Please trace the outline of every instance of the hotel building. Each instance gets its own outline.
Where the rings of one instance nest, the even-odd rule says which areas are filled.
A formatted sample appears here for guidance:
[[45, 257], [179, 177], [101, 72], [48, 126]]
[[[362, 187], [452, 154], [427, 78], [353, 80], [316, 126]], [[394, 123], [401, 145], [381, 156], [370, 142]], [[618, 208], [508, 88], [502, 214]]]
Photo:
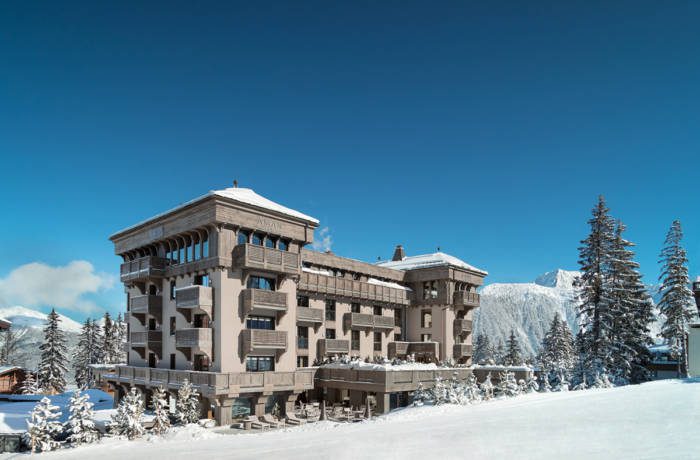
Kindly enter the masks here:
[[[348, 355], [362, 358], [415, 356], [418, 361], [451, 360], [469, 366], [472, 352], [472, 314], [479, 305], [477, 290], [487, 273], [444, 253], [406, 256], [402, 247], [396, 246], [392, 259], [372, 264], [307, 249], [319, 224], [316, 219], [273, 202], [248, 189], [235, 187], [214, 191], [111, 235], [116, 254], [123, 258], [120, 274], [126, 293], [128, 330], [128, 363], [101, 377], [115, 389], [116, 401], [135, 385], [148, 399], [153, 388], [161, 386], [174, 393], [186, 378], [196, 386], [202, 397], [202, 415], [215, 418], [218, 424], [230, 424], [237, 414], [263, 415], [276, 404], [288, 411], [298, 399], [350, 400], [356, 404], [371, 396], [381, 412], [406, 403], [409, 394], [421, 382], [431, 382], [437, 374], [450, 377], [453, 371], [368, 372], [314, 365], [333, 355]], [[465, 377], [470, 371], [465, 368], [458, 371]]]

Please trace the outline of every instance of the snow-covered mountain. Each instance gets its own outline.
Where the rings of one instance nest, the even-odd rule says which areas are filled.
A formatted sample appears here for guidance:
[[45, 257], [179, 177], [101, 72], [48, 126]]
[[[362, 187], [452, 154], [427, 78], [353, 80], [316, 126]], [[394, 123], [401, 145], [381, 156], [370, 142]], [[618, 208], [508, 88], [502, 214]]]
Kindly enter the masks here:
[[577, 317], [577, 304], [573, 282], [580, 272], [557, 269], [539, 276], [534, 283], [496, 283], [485, 286], [481, 292], [481, 306], [475, 312], [474, 336], [484, 333], [496, 344], [500, 338], [504, 340], [509, 336], [512, 327], [518, 337], [525, 354], [535, 355], [544, 336], [556, 312], [566, 319], [572, 329], [576, 331]]
[[[0, 317], [12, 322], [13, 327], [18, 328], [26, 328], [43, 330], [47, 321], [47, 314], [36, 310], [21, 306], [11, 306], [13, 307], [0, 308]], [[81, 324], [70, 318], [57, 312], [60, 319], [60, 328], [66, 332], [71, 333], [79, 333], [81, 329]]]

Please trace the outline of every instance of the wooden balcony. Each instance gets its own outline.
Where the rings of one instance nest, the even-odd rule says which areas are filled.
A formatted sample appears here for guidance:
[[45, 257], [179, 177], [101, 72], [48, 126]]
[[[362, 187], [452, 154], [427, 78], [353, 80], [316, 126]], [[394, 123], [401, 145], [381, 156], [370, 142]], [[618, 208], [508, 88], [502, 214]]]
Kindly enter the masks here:
[[164, 258], [152, 256], [148, 256], [123, 263], [120, 267], [120, 278], [123, 283], [127, 283], [137, 281], [145, 281], [149, 279], [164, 278], [165, 270], [168, 265], [168, 260]]
[[455, 306], [460, 307], [467, 307], [474, 308], [479, 307], [480, 301], [480, 295], [474, 292], [458, 291], [454, 293], [454, 298], [453, 302]]
[[410, 303], [409, 291], [405, 290], [361, 281], [306, 272], [302, 271], [298, 285], [298, 290], [339, 296], [354, 299], [358, 299], [367, 301], [406, 305]]
[[283, 351], [287, 350], [287, 331], [266, 330], [258, 329], [244, 329], [241, 333], [241, 344], [243, 352], [246, 355], [252, 352], [261, 352], [265, 353]]
[[433, 361], [438, 355], [438, 342], [388, 342], [388, 357], [391, 359], [398, 357], [399, 358], [404, 358], [409, 355], [415, 355], [415, 358], [421, 361]]
[[287, 293], [282, 292], [251, 288], [242, 290], [242, 300], [244, 315], [252, 314], [286, 313], [287, 309]]
[[280, 273], [297, 275], [300, 271], [300, 257], [298, 253], [291, 252], [250, 244], [240, 244], [235, 247], [233, 253], [233, 265], [237, 267], [270, 271]]
[[322, 309], [303, 307], [296, 307], [296, 321], [298, 324], [315, 326], [324, 323], [324, 310]]
[[455, 344], [453, 347], [453, 358], [458, 360], [464, 358], [469, 358], [473, 355], [472, 351], [473, 349], [472, 345], [464, 344]]
[[464, 319], [456, 319], [454, 322], [454, 335], [465, 335], [471, 333], [472, 329], [472, 320]]
[[330, 355], [341, 354], [348, 354], [349, 350], [349, 340], [337, 339], [319, 339], [318, 342], [318, 353], [321, 357]]
[[118, 383], [142, 384], [153, 388], [160, 386], [170, 389], [178, 389], [187, 380], [202, 394], [209, 397], [217, 395], [226, 395], [232, 393], [259, 393], [266, 391], [285, 392], [297, 392], [314, 389], [315, 368], [302, 369], [288, 372], [248, 372], [226, 373], [191, 371], [129, 366], [117, 366], [114, 370], [102, 373], [101, 380]]
[[145, 358], [147, 349], [154, 352], [159, 358], [162, 356], [162, 330], [154, 330], [150, 331], [132, 332], [130, 335], [130, 346], [135, 351], [143, 358]]
[[210, 319], [212, 318], [213, 300], [213, 288], [197, 285], [194, 285], [176, 289], [175, 294], [176, 307], [186, 318], [190, 323], [193, 314], [203, 313], [208, 315]]
[[344, 317], [345, 327], [348, 329], [394, 329], [394, 318], [392, 317], [378, 315], [357, 313], [346, 313]]
[[148, 315], [155, 317], [160, 324], [162, 321], [162, 296], [156, 295], [142, 295], [130, 298], [130, 311], [131, 315], [139, 320], [145, 326]]
[[201, 354], [211, 357], [212, 355], [212, 328], [186, 328], [176, 330], [175, 335], [175, 344], [177, 349], [181, 351], [187, 356], [189, 361], [191, 361], [194, 355]]

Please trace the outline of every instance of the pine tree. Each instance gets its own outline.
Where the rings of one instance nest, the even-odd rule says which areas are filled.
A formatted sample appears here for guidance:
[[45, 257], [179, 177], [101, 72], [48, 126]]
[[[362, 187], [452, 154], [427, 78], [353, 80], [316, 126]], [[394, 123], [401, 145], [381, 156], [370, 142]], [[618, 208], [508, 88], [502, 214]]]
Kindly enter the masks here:
[[507, 347], [504, 360], [504, 364], [507, 366], [515, 366], [522, 365], [522, 360], [520, 348], [518, 341], [516, 337], [513, 329], [511, 329], [509, 337], [507, 341]]
[[504, 365], [505, 357], [505, 351], [503, 341], [504, 340], [500, 339], [494, 353], [493, 357], [494, 357], [495, 364], [502, 365]]
[[538, 392], [540, 387], [534, 374], [535, 373], [531, 373], [528, 378], [526, 382], [527, 392], [531, 393]]
[[478, 385], [477, 380], [474, 374], [470, 374], [467, 380], [464, 391], [466, 397], [469, 402], [474, 403], [480, 401], [482, 397], [481, 391]]
[[413, 406], [423, 406], [426, 401], [429, 397], [429, 395], [424, 388], [421, 382], [419, 382], [418, 387], [414, 392], [412, 398], [413, 402]]
[[612, 322], [611, 312], [609, 306], [609, 289], [607, 276], [611, 258], [611, 253], [614, 229], [613, 219], [608, 215], [609, 211], [602, 196], [600, 195], [597, 206], [592, 211], [593, 217], [588, 221], [591, 230], [589, 236], [582, 241], [582, 245], [579, 249], [579, 263], [582, 274], [578, 282], [580, 299], [579, 316], [584, 328], [584, 339], [586, 343], [584, 359], [586, 373], [598, 373], [605, 372], [609, 363], [610, 349], [609, 329]]
[[483, 400], [488, 400], [493, 399], [494, 395], [494, 386], [492, 380], [491, 373], [489, 372], [483, 382], [481, 383], [480, 388]]
[[154, 390], [152, 397], [152, 405], [154, 413], [152, 432], [158, 435], [164, 434], [170, 427], [170, 420], [167, 408], [168, 402], [167, 394], [162, 387], [159, 387]]
[[70, 400], [69, 414], [69, 419], [67, 424], [68, 440], [71, 443], [76, 445], [96, 442], [99, 438], [99, 432], [95, 426], [94, 419], [93, 405], [89, 400], [89, 394], [81, 394], [80, 390], [76, 390], [73, 394]]
[[25, 374], [25, 378], [23, 382], [20, 390], [22, 395], [33, 395], [41, 393], [41, 390], [38, 385], [34, 372], [28, 369]]
[[112, 415], [112, 421], [110, 424], [110, 431], [117, 436], [123, 436], [129, 439], [134, 439], [140, 437], [144, 434], [145, 430], [142, 423], [143, 410], [143, 406], [140, 393], [133, 387], [120, 402], [116, 414]]
[[630, 248], [635, 245], [622, 237], [626, 228], [622, 222], [618, 221], [612, 246], [609, 279], [610, 290], [609, 305], [614, 320], [610, 329], [611, 349], [610, 370], [619, 384], [647, 380], [645, 365], [650, 358], [648, 347], [651, 343], [649, 332], [649, 325], [653, 316], [653, 305], [638, 269], [639, 265], [634, 261], [634, 253]]
[[38, 372], [38, 378], [40, 387], [49, 392], [54, 393], [60, 393], [64, 391], [66, 384], [65, 375], [66, 371], [67, 353], [64, 334], [59, 328], [60, 319], [53, 308], [51, 312], [48, 316], [48, 323], [44, 331], [44, 342], [40, 345], [41, 355]]
[[85, 389], [90, 388], [93, 384], [92, 369], [90, 368], [91, 360], [91, 356], [95, 345], [92, 341], [93, 337], [93, 329], [89, 317], [83, 325], [77, 344], [72, 357], [76, 383], [79, 389]]
[[24, 436], [26, 444], [30, 447], [32, 453], [39, 452], [47, 452], [58, 448], [60, 444], [56, 439], [60, 434], [62, 430], [62, 425], [58, 420], [61, 414], [58, 410], [59, 406], [54, 406], [48, 398], [44, 396], [36, 405], [32, 411], [29, 420], [27, 420], [27, 431]]
[[690, 282], [688, 274], [686, 252], [681, 243], [683, 235], [680, 220], [675, 220], [669, 230], [661, 253], [659, 262], [662, 266], [661, 274], [659, 278], [661, 285], [659, 292], [661, 296], [658, 306], [665, 319], [661, 329], [661, 335], [668, 341], [673, 355], [677, 360], [677, 374], [679, 379], [687, 368], [687, 334], [688, 324], [693, 320], [695, 313], [693, 306], [693, 297], [689, 287]]
[[438, 374], [435, 378], [433, 387], [430, 393], [430, 398], [434, 405], [439, 405], [444, 404], [448, 402], [448, 390], [447, 386], [442, 378]]
[[477, 364], [488, 364], [493, 358], [493, 349], [491, 346], [489, 338], [486, 334], [480, 334], [476, 336], [474, 347], [473, 356], [473, 362]]
[[184, 424], [197, 423], [200, 415], [199, 396], [196, 390], [192, 386], [188, 380], [185, 380], [179, 390], [177, 396], [175, 416], [179, 423]]
[[105, 364], [104, 342], [104, 338], [102, 333], [102, 329], [98, 322], [93, 319], [90, 323], [90, 342], [94, 344], [90, 354], [90, 362], [93, 364]]
[[102, 350], [103, 354], [103, 364], [118, 364], [120, 357], [120, 345], [118, 342], [118, 328], [115, 328], [115, 325], [111, 318], [110, 312], [106, 312], [104, 316], [103, 332], [102, 336], [103, 342]]
[[118, 349], [117, 363], [127, 363], [127, 325], [123, 318], [121, 311], [118, 315], [117, 320], [115, 324], [116, 328], [116, 341]]
[[551, 381], [557, 378], [561, 375], [569, 376], [573, 369], [575, 362], [574, 340], [568, 325], [561, 317], [559, 313], [556, 312], [549, 329], [543, 339], [539, 356], [540, 365], [546, 376]]

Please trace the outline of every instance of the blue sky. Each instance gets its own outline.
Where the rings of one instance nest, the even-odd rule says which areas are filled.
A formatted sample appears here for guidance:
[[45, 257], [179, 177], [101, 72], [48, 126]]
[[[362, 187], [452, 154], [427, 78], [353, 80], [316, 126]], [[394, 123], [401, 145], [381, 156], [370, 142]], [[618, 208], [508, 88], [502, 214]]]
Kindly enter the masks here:
[[[523, 282], [556, 267], [576, 269], [578, 241], [586, 236], [586, 221], [599, 193], [605, 194], [614, 215], [628, 224], [628, 237], [638, 244], [638, 259], [649, 282], [658, 277], [657, 256], [667, 228], [675, 217], [683, 221], [692, 275], [700, 274], [699, 213], [697, 194], [700, 105], [698, 2], [599, 2], [498, 2], [316, 2], [163, 2], [5, 2], [0, 8], [0, 152], [2, 159], [0, 247], [0, 303], [29, 303], [40, 307], [52, 301], [51, 284], [27, 285], [22, 277], [36, 268], [49, 279], [83, 277], [60, 301], [79, 319], [96, 306], [118, 311], [124, 294], [115, 279], [119, 263], [107, 238], [115, 231], [213, 189], [229, 186], [233, 179], [269, 198], [319, 218], [329, 230], [335, 253], [370, 261], [388, 257], [398, 242], [412, 255], [441, 249], [491, 272], [487, 282]], [[93, 267], [68, 265], [75, 260], [88, 261]]]

